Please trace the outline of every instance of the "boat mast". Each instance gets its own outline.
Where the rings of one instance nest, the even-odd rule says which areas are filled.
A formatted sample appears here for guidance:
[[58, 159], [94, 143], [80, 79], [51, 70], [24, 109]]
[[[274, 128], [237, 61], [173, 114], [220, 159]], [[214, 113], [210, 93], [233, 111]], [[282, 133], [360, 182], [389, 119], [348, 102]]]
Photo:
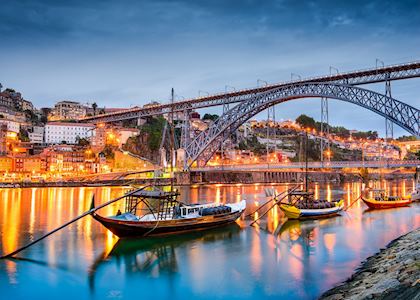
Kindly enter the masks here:
[[308, 192], [308, 133], [305, 129], [305, 192]]
[[174, 123], [174, 104], [173, 106], [174, 100], [174, 88], [172, 88], [171, 91], [171, 102], [170, 121], [170, 125], [169, 123], [170, 129], [170, 171], [171, 181], [170, 179], [171, 184], [170, 191], [173, 192], [174, 178], [173, 169], [174, 159]]

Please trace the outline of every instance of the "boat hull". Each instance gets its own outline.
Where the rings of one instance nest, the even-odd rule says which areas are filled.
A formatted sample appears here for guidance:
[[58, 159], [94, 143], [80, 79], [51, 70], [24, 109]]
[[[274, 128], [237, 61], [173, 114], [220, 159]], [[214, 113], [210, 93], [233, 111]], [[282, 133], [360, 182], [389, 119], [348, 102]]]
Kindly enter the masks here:
[[382, 209], [393, 208], [402, 207], [410, 205], [412, 201], [410, 199], [406, 199], [391, 201], [378, 201], [373, 199], [367, 198], [362, 197], [363, 202], [371, 209]]
[[235, 222], [242, 214], [243, 210], [234, 212], [217, 215], [206, 216], [195, 218], [176, 219], [172, 220], [148, 221], [130, 221], [118, 220], [101, 216], [95, 213], [92, 214], [92, 217], [120, 238], [129, 237], [137, 237], [176, 234], [191, 231], [203, 230], [211, 228], [223, 226]]
[[337, 215], [343, 208], [342, 202], [336, 206], [331, 208], [319, 209], [300, 209], [295, 206], [287, 204], [280, 204], [280, 208], [285, 214], [288, 219], [315, 219], [332, 217]]

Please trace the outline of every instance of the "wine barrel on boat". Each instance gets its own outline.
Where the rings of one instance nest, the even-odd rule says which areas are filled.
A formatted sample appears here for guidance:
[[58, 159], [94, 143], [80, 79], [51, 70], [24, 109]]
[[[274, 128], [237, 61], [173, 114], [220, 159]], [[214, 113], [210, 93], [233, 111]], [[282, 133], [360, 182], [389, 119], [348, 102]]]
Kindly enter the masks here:
[[217, 203], [191, 204], [182, 203], [177, 199], [180, 193], [174, 192], [167, 192], [159, 190], [140, 190], [142, 191], [132, 193], [126, 199], [125, 208], [125, 212], [111, 216], [103, 217], [96, 212], [92, 214], [93, 218], [115, 234], [120, 237], [140, 237], [154, 235], [172, 234], [182, 232], [207, 229], [226, 225], [234, 222], [239, 218], [246, 208], [246, 201], [243, 200], [238, 203], [221, 204]]

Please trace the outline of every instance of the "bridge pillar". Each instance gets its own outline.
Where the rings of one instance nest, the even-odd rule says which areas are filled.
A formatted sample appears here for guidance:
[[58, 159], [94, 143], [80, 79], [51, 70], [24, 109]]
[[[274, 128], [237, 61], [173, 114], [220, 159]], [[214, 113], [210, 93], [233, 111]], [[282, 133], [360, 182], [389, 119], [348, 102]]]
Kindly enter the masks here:
[[142, 118], [137, 118], [137, 127], [141, 126], [145, 124], [146, 120]]
[[320, 149], [321, 155], [321, 161], [322, 167], [324, 164], [324, 152], [328, 150], [327, 160], [328, 162], [330, 157], [329, 153], [330, 149], [329, 136], [329, 125], [328, 104], [328, 98], [322, 97], [321, 100], [321, 137], [322, 135], [321, 141], [321, 145]]
[[[385, 125], [386, 135], [385, 140], [387, 144], [392, 138], [393, 140], [393, 123], [387, 116], [385, 119]], [[392, 98], [391, 93], [391, 81], [388, 79], [385, 83], [385, 95], [388, 97]]]

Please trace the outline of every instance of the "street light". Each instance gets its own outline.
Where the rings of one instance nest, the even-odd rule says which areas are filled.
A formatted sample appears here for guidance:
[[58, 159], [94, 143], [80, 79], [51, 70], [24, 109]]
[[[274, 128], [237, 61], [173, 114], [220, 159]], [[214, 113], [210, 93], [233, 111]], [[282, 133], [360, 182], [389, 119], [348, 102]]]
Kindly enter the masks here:
[[332, 74], [332, 70], [336, 71], [337, 74], [339, 74], [339, 70], [336, 68], [332, 66], [329, 67], [330, 77]]
[[375, 64], [377, 69], [378, 67], [378, 65], [379, 63], [383, 65], [381, 66], [384, 67], [385, 66], [383, 61], [377, 58], [376, 59]]
[[204, 93], [208, 95], [206, 96], [211, 96], [209, 95], [211, 94], [205, 91], [200, 90], [199, 89], [198, 94], [200, 98], [202, 93]]
[[257, 80], [257, 87], [260, 87], [259, 83], [262, 82], [260, 83], [265, 83], [265, 86], [268, 86], [268, 82], [264, 80], [258, 79]]
[[302, 80], [302, 77], [300, 75], [293, 73], [291, 73], [291, 81], [293, 81], [293, 77], [296, 77], [300, 80]]

